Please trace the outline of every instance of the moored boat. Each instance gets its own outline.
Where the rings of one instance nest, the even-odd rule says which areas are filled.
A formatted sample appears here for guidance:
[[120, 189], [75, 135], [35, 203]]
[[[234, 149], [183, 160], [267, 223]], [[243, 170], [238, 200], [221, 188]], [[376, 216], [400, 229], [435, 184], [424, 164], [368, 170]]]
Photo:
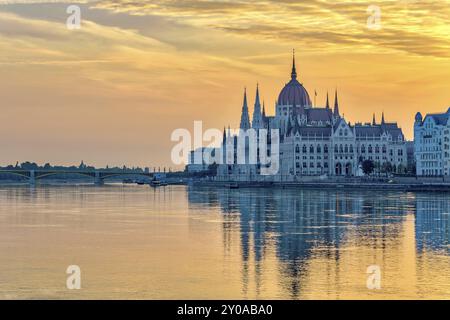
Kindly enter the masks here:
[[158, 187], [162, 185], [161, 181], [154, 179], [156, 180], [153, 180], [148, 184], [152, 187]]

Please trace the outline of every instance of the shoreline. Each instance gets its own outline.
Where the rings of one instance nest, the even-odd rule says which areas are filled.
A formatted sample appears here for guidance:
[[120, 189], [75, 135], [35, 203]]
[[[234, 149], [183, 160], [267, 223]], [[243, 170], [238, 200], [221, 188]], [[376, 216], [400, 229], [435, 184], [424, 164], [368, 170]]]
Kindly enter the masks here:
[[[285, 182], [253, 182], [192, 180], [189, 182], [185, 181], [184, 183], [170, 183], [167, 185], [187, 185], [197, 187], [209, 187], [234, 189], [247, 188], [270, 188], [293, 189], [302, 189], [306, 188], [310, 189], [347, 190], [383, 190], [413, 192], [450, 192], [450, 183], [446, 182], [428, 182], [406, 183], [392, 182], [394, 183], [362, 181], [333, 181]], [[44, 182], [40, 181], [31, 187], [46, 186], [44, 187], [53, 186], [57, 187], [66, 186], [94, 186], [93, 182], [85, 181], [48, 181]], [[24, 182], [0, 180], [0, 187], [21, 187], [30, 186], [29, 182]], [[129, 184], [118, 181], [113, 181], [103, 184], [106, 186], [111, 185], [134, 186], [138, 186], [138, 184]]]
[[192, 183], [193, 186], [214, 187], [234, 189], [245, 188], [270, 188], [293, 189], [302, 189], [306, 188], [311, 189], [331, 189], [336, 190], [340, 189], [353, 190], [381, 190], [413, 192], [450, 192], [450, 183], [398, 183], [385, 183], [361, 182], [363, 181], [355, 182], [247, 182], [225, 181], [196, 181]]

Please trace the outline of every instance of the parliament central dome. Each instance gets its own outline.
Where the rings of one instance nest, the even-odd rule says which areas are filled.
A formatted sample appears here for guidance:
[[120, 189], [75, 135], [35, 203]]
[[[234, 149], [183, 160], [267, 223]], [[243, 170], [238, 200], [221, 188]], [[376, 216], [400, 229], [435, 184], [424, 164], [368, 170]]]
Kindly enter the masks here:
[[303, 86], [297, 79], [297, 76], [295, 62], [295, 56], [293, 59], [293, 64], [290, 83], [289, 81], [282, 90], [279, 95], [278, 101], [278, 105], [293, 105], [307, 107], [311, 107], [312, 105], [309, 95], [307, 91]]

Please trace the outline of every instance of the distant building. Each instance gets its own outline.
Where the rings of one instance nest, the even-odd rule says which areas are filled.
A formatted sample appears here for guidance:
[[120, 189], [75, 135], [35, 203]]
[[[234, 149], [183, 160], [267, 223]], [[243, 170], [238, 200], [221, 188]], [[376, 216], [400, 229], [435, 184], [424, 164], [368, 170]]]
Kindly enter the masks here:
[[414, 153], [414, 141], [407, 141], [406, 143], [407, 155], [407, 159], [408, 173], [415, 174], [416, 174], [416, 168], [415, 170], [416, 164]]
[[83, 160], [82, 160], [79, 166], [79, 169], [83, 170], [87, 168], [87, 166], [85, 165]]
[[191, 173], [206, 171], [208, 170], [210, 165], [212, 161], [210, 159], [215, 156], [216, 150], [218, 150], [214, 148], [210, 148], [202, 147], [204, 148], [199, 148], [190, 152], [189, 158], [188, 160], [187, 171]]
[[420, 112], [416, 114], [414, 128], [414, 136], [415, 154], [417, 175], [422, 176], [450, 176], [450, 107], [446, 113], [436, 114], [427, 114], [424, 119]]

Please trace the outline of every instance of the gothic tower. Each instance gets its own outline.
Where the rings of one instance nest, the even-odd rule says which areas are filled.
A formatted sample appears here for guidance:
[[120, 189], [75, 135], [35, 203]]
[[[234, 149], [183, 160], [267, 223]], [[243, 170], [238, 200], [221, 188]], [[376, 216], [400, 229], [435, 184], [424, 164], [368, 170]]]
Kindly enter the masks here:
[[247, 97], [246, 90], [245, 88], [244, 94], [244, 98], [242, 110], [240, 126], [240, 129], [245, 130], [251, 129], [250, 128], [249, 112], [248, 110]]
[[259, 85], [257, 85], [255, 102], [254, 109], [253, 117], [252, 126], [255, 130], [261, 129], [263, 126], [262, 120], [261, 107], [259, 93]]

